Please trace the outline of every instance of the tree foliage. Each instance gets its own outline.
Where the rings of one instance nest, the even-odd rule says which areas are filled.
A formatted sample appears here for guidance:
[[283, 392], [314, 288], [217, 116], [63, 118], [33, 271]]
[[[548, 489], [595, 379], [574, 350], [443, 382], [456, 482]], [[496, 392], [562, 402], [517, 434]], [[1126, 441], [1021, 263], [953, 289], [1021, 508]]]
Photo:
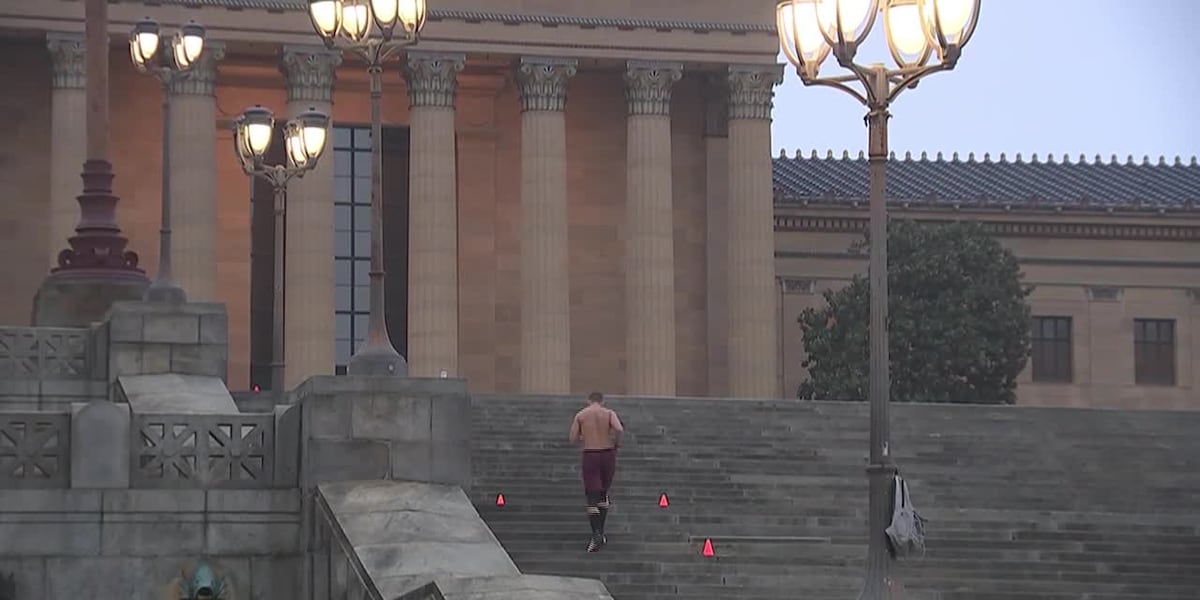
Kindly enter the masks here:
[[[1025, 300], [1032, 288], [1024, 288], [1017, 258], [976, 223], [927, 224], [894, 219], [888, 230], [890, 369], [892, 402], [1011, 403], [1015, 400], [1016, 377], [1026, 365], [1030, 352], [1030, 312]], [[801, 399], [860, 400], [868, 396], [868, 369], [869, 282], [858, 274], [847, 287], [824, 292], [825, 307], [805, 309], [799, 317], [808, 357], [803, 364], [809, 376], [797, 391]], [[869, 240], [856, 244], [854, 249], [866, 253]]]

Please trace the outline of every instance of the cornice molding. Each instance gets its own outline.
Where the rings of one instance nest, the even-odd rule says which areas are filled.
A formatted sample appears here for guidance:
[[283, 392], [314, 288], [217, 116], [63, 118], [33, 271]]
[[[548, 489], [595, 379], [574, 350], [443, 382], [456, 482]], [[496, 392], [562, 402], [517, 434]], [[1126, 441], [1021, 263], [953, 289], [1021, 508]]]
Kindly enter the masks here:
[[[998, 237], [1043, 237], [1085, 239], [1105, 239], [1179, 241], [1189, 242], [1200, 241], [1200, 226], [1176, 225], [1156, 225], [1109, 223], [1000, 221], [978, 220], [987, 232]], [[859, 233], [867, 230], [868, 217], [846, 216], [826, 216], [782, 215], [776, 214], [774, 218], [774, 231], [790, 232]], [[949, 223], [956, 220], [949, 218], [916, 218], [921, 223]]]
[[[508, 13], [501, 12], [447, 9], [430, 9], [427, 14], [430, 21], [461, 21], [469, 23], [498, 23], [506, 25], [574, 26], [584, 28], [606, 28], [630, 30], [647, 29], [658, 31], [684, 30], [704, 34], [719, 32], [738, 34], [777, 35], [774, 23], [765, 24], [709, 22], [668, 19], [641, 19]], [[308, 4], [305, 0], [158, 0], [157, 4], [172, 5], [182, 5], [194, 8], [200, 7], [223, 8], [234, 10], [256, 9], [277, 12], [305, 12]]]

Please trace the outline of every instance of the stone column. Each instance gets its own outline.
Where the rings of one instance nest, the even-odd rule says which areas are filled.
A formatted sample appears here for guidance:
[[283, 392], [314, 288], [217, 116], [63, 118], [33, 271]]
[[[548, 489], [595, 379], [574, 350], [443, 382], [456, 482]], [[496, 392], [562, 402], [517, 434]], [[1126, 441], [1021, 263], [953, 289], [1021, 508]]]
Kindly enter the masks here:
[[[286, 241], [284, 279], [284, 381], [286, 389], [292, 389], [313, 375], [333, 375], [335, 366], [334, 247], [333, 200], [334, 188], [334, 161], [331, 135], [329, 135], [325, 154], [314, 169], [300, 178], [292, 179], [288, 186], [285, 218]], [[341, 55], [318, 47], [299, 47], [285, 46], [280, 67], [285, 77], [287, 94], [287, 112], [289, 119], [313, 107], [333, 117], [332, 96], [336, 70], [342, 61]]]
[[565, 105], [568, 80], [577, 72], [577, 60], [523, 58], [517, 69], [516, 78], [521, 91], [522, 113], [522, 145], [521, 314], [521, 390], [528, 393], [565, 393], [570, 391], [570, 320], [566, 170]]
[[49, 232], [47, 252], [48, 266], [57, 267], [57, 258], [67, 239], [75, 235], [75, 228], [80, 219], [80, 210], [76, 197], [79, 193], [79, 172], [86, 159], [86, 132], [85, 51], [82, 35], [49, 33], [46, 39], [52, 62], [52, 80], [53, 90], [51, 95]]
[[404, 73], [408, 85], [410, 112], [408, 347], [409, 374], [413, 377], [435, 377], [445, 370], [450, 377], [459, 376], [458, 353], [458, 291], [457, 184], [455, 105], [457, 75], [464, 67], [466, 55], [409, 52]]
[[171, 170], [170, 189], [171, 199], [172, 257], [175, 278], [192, 302], [217, 301], [217, 295], [216, 116], [215, 86], [217, 74], [216, 63], [224, 57], [224, 47], [218, 42], [207, 42], [199, 60], [186, 72], [175, 78], [168, 87], [171, 105], [169, 144]]
[[727, 227], [728, 253], [727, 278], [729, 326], [729, 392], [732, 397], [749, 398], [773, 398], [779, 396], [776, 316], [771, 137], [770, 132], [774, 87], [782, 81], [783, 71], [781, 65], [755, 65], [751, 66], [730, 66], [727, 76], [729, 97], [728, 112], [729, 194]]
[[671, 93], [673, 85], [682, 78], [682, 64], [629, 61], [625, 75], [627, 108], [627, 183], [625, 240], [627, 394], [674, 396], [676, 388], [675, 276], [674, 257], [671, 132]]

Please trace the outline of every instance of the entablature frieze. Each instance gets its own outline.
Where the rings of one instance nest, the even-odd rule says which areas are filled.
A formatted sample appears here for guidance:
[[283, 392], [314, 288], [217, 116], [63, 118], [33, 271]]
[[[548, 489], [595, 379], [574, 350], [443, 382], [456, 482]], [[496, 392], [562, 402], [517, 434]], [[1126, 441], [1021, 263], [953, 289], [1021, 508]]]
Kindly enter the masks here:
[[[536, 55], [581, 59], [651, 60], [713, 65], [736, 63], [775, 63], [778, 49], [771, 10], [763, 11], [760, 23], [717, 22], [710, 19], [720, 15], [697, 12], [697, 20], [689, 19], [685, 8], [656, 11], [662, 15], [682, 13], [679, 18], [626, 18], [607, 16], [527, 14], [514, 7], [511, 12], [432, 7], [419, 47], [424, 51], [512, 57]], [[230, 55], [242, 52], [273, 53], [282, 45], [320, 43], [302, 12], [307, 3], [302, 0], [160, 0], [154, 3], [154, 16], [167, 31], [191, 19], [204, 23], [210, 39], [228, 42]], [[0, 10], [0, 29], [18, 30], [80, 32], [84, 29], [79, 1], [6, 3]], [[114, 47], [124, 43], [132, 26], [144, 16], [149, 2], [120, 2], [110, 6], [110, 28]], [[592, 11], [583, 3], [563, 7], [564, 13]]]

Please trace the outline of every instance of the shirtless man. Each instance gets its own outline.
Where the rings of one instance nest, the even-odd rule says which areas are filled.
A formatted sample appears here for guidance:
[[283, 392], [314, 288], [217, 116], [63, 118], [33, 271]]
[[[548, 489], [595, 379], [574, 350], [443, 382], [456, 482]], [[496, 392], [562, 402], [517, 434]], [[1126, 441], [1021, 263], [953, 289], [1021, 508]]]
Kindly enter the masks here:
[[574, 444], [582, 444], [582, 476], [587, 502], [587, 512], [593, 535], [587, 547], [587, 552], [595, 552], [605, 545], [604, 525], [610, 504], [608, 494], [616, 469], [616, 454], [624, 427], [615, 412], [605, 407], [603, 395], [597, 391], [588, 395], [588, 405], [575, 415], [570, 430], [570, 441]]

